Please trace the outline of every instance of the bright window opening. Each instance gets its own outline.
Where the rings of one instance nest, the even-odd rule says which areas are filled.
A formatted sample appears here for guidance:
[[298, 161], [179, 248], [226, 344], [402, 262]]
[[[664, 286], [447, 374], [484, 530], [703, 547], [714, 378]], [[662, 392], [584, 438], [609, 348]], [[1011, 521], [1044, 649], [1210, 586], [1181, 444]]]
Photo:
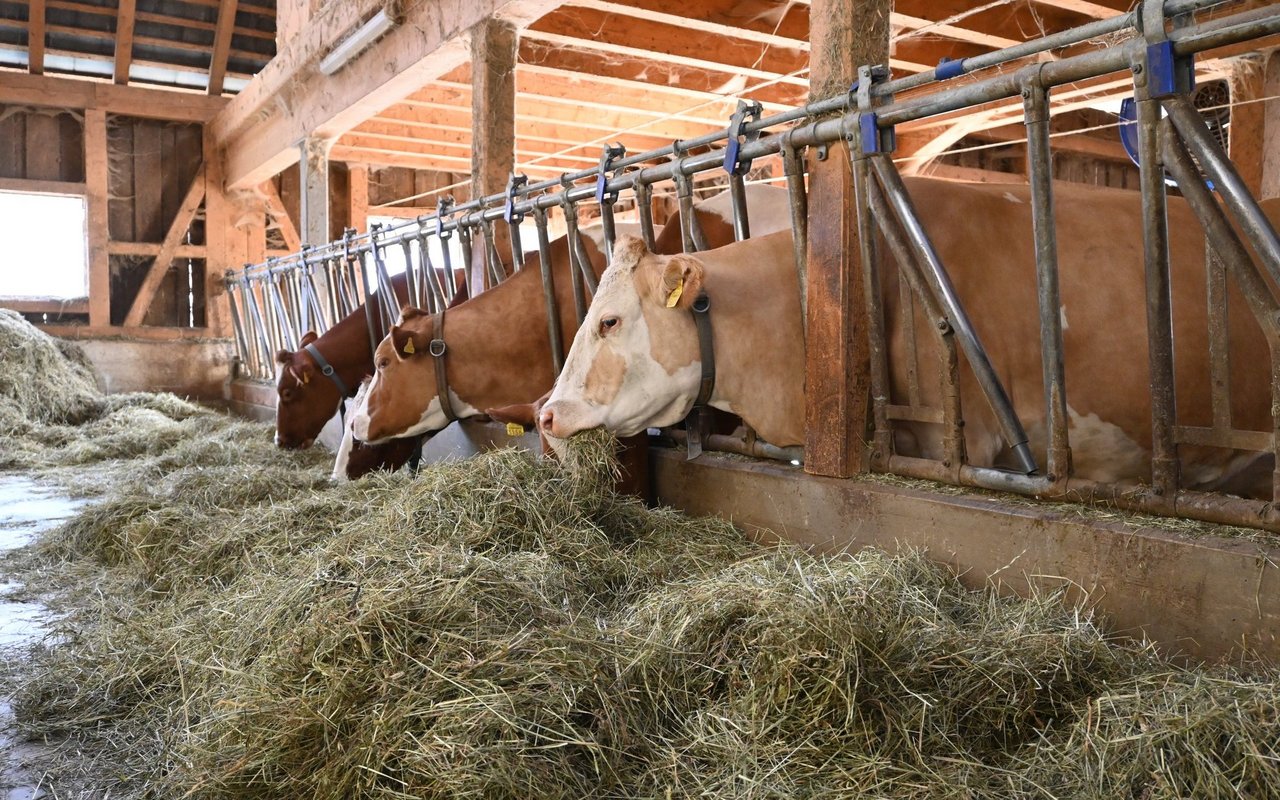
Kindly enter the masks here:
[[83, 196], [0, 191], [0, 241], [5, 241], [7, 250], [5, 264], [0, 267], [0, 296], [68, 299], [87, 297], [86, 208]]

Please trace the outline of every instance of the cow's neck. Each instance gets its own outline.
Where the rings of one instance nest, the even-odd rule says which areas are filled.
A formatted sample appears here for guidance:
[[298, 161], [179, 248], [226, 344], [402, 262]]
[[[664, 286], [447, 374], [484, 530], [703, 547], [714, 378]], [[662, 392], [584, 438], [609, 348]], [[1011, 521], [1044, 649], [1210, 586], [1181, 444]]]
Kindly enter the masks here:
[[[710, 311], [715, 346], [716, 382], [710, 405], [741, 416], [765, 440], [780, 447], [804, 443], [804, 346], [800, 315], [799, 294], [789, 234], [765, 237], [701, 256], [705, 269], [704, 286], [712, 305]], [[743, 247], [747, 256], [736, 251]]]
[[367, 376], [373, 373], [373, 361], [365, 313], [361, 310], [344, 318], [316, 340], [314, 344], [348, 388], [354, 389]]

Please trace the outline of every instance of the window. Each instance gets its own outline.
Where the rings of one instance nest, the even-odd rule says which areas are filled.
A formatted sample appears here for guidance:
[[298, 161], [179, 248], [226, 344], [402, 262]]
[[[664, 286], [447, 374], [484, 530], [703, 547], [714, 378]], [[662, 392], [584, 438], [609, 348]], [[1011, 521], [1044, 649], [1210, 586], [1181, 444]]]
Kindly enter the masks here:
[[4, 263], [0, 267], [0, 296], [68, 299], [87, 297], [86, 210], [83, 196], [0, 191], [0, 241], [5, 241], [7, 250]]

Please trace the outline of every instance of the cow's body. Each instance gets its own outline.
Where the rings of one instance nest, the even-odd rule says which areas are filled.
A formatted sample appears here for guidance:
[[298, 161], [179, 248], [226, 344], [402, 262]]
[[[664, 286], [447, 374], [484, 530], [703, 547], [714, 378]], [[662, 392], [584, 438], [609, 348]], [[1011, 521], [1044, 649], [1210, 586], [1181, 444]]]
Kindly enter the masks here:
[[[687, 277], [679, 307], [687, 305], [690, 282], [703, 281], [711, 301], [717, 373], [712, 404], [738, 413], [766, 439], [781, 446], [803, 442], [803, 375], [798, 302], [780, 302], [775, 295], [795, 282], [788, 235], [737, 244], [684, 261], [641, 254], [616, 258], [542, 415], [545, 431], [561, 437], [601, 424], [621, 434], [676, 420], [693, 404], [700, 362], [691, 314], [660, 302], [681, 273]], [[1137, 193], [1055, 185], [1067, 391], [1076, 475], [1099, 480], [1148, 478], [1151, 433], [1140, 199]], [[907, 183], [910, 193], [1040, 457], [1044, 458], [1045, 422], [1029, 191], [1025, 186], [972, 185], [914, 178]], [[1169, 205], [1175, 326], [1175, 371], [1180, 425], [1211, 425], [1203, 234], [1185, 203], [1172, 197]], [[1230, 287], [1233, 422], [1236, 428], [1265, 431], [1270, 428], [1269, 363], [1266, 344], [1235, 286]], [[1242, 485], [1259, 459], [1254, 454], [1181, 446], [1185, 485], [1258, 493], [1258, 487]], [[966, 445], [972, 463], [999, 464], [1006, 452], [994, 419], [966, 364], [960, 367]], [[942, 453], [939, 425], [901, 424], [894, 440], [900, 453], [938, 458]], [[930, 350], [937, 346], [926, 320], [916, 313], [923, 400], [936, 406], [940, 399]], [[895, 400], [904, 400], [909, 373], [895, 302], [890, 302], [891, 378]], [[755, 264], [754, 282], [737, 284], [732, 277], [738, 263]], [[601, 329], [610, 314], [620, 318], [609, 330], [644, 327], [626, 338]], [[896, 270], [886, 270], [885, 297], [897, 298]], [[1280, 202], [1267, 205], [1273, 219], [1280, 218]]]

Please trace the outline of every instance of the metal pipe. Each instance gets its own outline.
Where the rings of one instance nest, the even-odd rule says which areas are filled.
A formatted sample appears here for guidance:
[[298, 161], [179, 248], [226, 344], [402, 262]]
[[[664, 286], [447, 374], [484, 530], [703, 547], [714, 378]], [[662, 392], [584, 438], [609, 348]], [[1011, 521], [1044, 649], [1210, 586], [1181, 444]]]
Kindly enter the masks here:
[[1042, 359], [1042, 376], [1046, 407], [1046, 426], [1049, 434], [1047, 452], [1047, 476], [1051, 482], [1066, 480], [1071, 470], [1061, 317], [1058, 253], [1052, 186], [1052, 161], [1048, 91], [1030, 82], [1023, 90], [1025, 123], [1028, 138], [1027, 163], [1031, 192]]
[[563, 368], [564, 352], [560, 322], [560, 316], [554, 283], [546, 211], [539, 209], [534, 212], [534, 218], [537, 234], [539, 261], [543, 292], [544, 306], [546, 310], [550, 348], [554, 375], [559, 376]]
[[1028, 474], [1037, 471], [1036, 462], [1027, 444], [1027, 436], [974, 328], [965, 313], [945, 268], [921, 224], [900, 177], [885, 153], [868, 155], [871, 166], [897, 220], [904, 230], [913, 250], [924, 268], [924, 275], [938, 302], [946, 310], [947, 318], [997, 420], [1006, 441], [1012, 450], [1022, 470]]
[[[443, 266], [442, 287], [446, 306], [453, 300], [456, 290], [456, 278], [454, 271], [449, 241], [451, 234], [447, 233], [440, 236]], [[469, 283], [469, 269], [466, 276]]]
[[521, 239], [520, 226], [521, 218], [514, 218], [508, 225], [511, 251], [512, 255], [512, 273], [520, 271], [523, 267], [525, 255]]
[[[471, 228], [463, 226], [457, 229], [459, 244], [463, 262], [464, 279], [469, 287], [473, 287], [472, 296], [479, 292], [474, 291], [475, 277], [473, 273], [474, 249]], [[479, 289], [483, 292], [483, 284]]]
[[793, 257], [796, 268], [802, 318], [802, 330], [807, 338], [807, 223], [808, 217], [807, 194], [805, 183], [805, 168], [803, 157], [797, 147], [783, 146], [782, 153], [790, 206], [793, 249]]
[[584, 271], [577, 250], [571, 245], [577, 236], [577, 230], [576, 219], [577, 215], [576, 206], [572, 203], [567, 201], [564, 205], [564, 211], [566, 227], [566, 234], [571, 280], [577, 323], [579, 327], [585, 319], [587, 305], [584, 287]]
[[[577, 271], [581, 277], [581, 282], [594, 297], [598, 287], [598, 281], [589, 257], [581, 240], [581, 233], [578, 226], [576, 206], [571, 206], [565, 209], [566, 234], [572, 259], [576, 263]], [[585, 296], [583, 302], [583, 309], [585, 315]]]
[[487, 275], [490, 283], [484, 288], [488, 289], [498, 285], [507, 278], [507, 273], [501, 262], [496, 243], [494, 230], [492, 222], [487, 220], [482, 220], [480, 224], [485, 245], [486, 261], [488, 270]]
[[639, 181], [634, 184], [633, 191], [640, 225], [641, 237], [650, 253], [656, 249], [656, 238], [651, 206], [652, 197], [650, 184]]
[[1183, 142], [1214, 182], [1216, 188], [1239, 222], [1243, 232], [1259, 255], [1274, 282], [1280, 285], [1280, 241], [1273, 227], [1221, 146], [1209, 136], [1203, 119], [1186, 97], [1173, 96], [1160, 100], [1173, 125], [1181, 135]]
[[750, 231], [748, 211], [743, 176], [736, 174], [729, 174], [729, 187], [735, 237], [735, 241], [743, 241], [750, 238]]
[[[730, 453], [752, 457], [783, 461], [797, 466], [803, 464], [804, 453], [803, 448], [798, 446], [782, 447], [770, 444], [759, 439], [755, 439], [749, 442], [730, 435], [710, 434], [703, 437], [703, 450]], [[680, 447], [687, 447], [688, 436], [686, 431], [675, 429], [663, 429], [662, 436], [670, 440]]]
[[1160, 107], [1157, 101], [1145, 97], [1137, 102], [1137, 116], [1143, 223], [1152, 425], [1152, 481], [1154, 490], [1171, 504], [1178, 487], [1178, 465], [1172, 427], [1176, 424], [1176, 400], [1174, 392], [1171, 290], [1165, 183], [1159, 138]]
[[274, 276], [264, 283], [264, 289], [273, 308], [285, 345], [291, 350], [297, 351], [299, 338], [283, 302], [278, 283], [278, 277]]
[[606, 266], [612, 263], [612, 256], [616, 240], [616, 228], [612, 203], [607, 197], [605, 202], [600, 204], [601, 223], [604, 249], [604, 257]]
[[405, 263], [406, 284], [407, 304], [420, 309], [426, 309], [425, 294], [421, 285], [423, 277], [419, 269], [415, 265], [412, 257], [411, 240], [402, 238], [400, 243]]

